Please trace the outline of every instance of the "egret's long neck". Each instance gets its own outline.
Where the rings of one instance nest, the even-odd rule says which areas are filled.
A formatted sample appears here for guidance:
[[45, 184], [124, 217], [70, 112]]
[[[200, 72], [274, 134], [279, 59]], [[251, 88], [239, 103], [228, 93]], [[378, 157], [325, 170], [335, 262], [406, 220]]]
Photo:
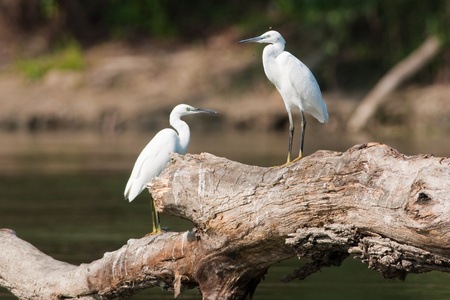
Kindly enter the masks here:
[[276, 63], [276, 59], [284, 50], [284, 43], [278, 42], [277, 43], [271, 44], [265, 47], [263, 51], [263, 64], [265, 73], [269, 80], [270, 80], [278, 89], [280, 85], [279, 80], [279, 72], [280, 72], [278, 64]]
[[189, 145], [190, 137], [190, 131], [189, 127], [187, 123], [181, 120], [179, 116], [172, 116], [171, 114], [170, 119], [170, 124], [177, 132], [180, 139], [180, 145], [181, 149], [180, 150], [180, 154], [185, 154]]
[[270, 57], [275, 58], [284, 51], [285, 45], [285, 44], [280, 42], [276, 42], [265, 47], [263, 51], [263, 58], [266, 57]]

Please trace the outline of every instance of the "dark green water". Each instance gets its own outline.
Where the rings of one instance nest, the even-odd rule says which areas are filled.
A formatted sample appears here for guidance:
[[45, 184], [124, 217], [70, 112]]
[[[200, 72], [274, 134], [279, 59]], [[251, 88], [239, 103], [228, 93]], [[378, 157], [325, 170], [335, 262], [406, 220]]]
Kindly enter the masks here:
[[[101, 258], [104, 252], [118, 250], [128, 239], [141, 237], [150, 231], [148, 196], [145, 192], [130, 204], [123, 200], [123, 190], [136, 155], [149, 139], [124, 136], [114, 138], [88, 135], [52, 135], [48, 136], [15, 136], [3, 137], [3, 142], [8, 142], [0, 154], [0, 228], [13, 228], [19, 237], [31, 243], [45, 253], [57, 259], [75, 264], [85, 263]], [[264, 281], [259, 286], [253, 299], [450, 299], [450, 274], [434, 272], [417, 275], [409, 275], [405, 281], [383, 279], [380, 274], [367, 269], [367, 265], [350, 258], [340, 268], [327, 268], [302, 281], [296, 281], [286, 284], [280, 282], [280, 278], [291, 272], [303, 263], [294, 258], [272, 266]], [[196, 153], [206, 151], [244, 162], [264, 165], [271, 165], [284, 160], [284, 136], [274, 136], [255, 146], [248, 136], [240, 137], [242, 141], [229, 145], [226, 153], [223, 146], [213, 142], [204, 144], [200, 151], [200, 140], [193, 138], [191, 152]], [[132, 299], [173, 299], [173, 293], [154, 288], [136, 295]], [[192, 228], [190, 222], [162, 215], [162, 224], [177, 232]], [[178, 299], [202, 299], [197, 290], [182, 292]], [[326, 144], [317, 146], [326, 149], [346, 150], [346, 144]], [[0, 299], [15, 299], [7, 291], [0, 289]], [[328, 143], [337, 142], [332, 139]], [[278, 143], [272, 146], [274, 140]]]

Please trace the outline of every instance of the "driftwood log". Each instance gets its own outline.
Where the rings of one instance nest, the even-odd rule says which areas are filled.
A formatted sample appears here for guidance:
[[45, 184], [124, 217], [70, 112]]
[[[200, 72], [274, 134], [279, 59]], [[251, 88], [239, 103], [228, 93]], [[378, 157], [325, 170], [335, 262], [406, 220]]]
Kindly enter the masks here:
[[356, 257], [387, 278], [404, 278], [409, 273], [420, 273], [435, 270], [450, 273], [450, 159], [428, 155], [405, 156], [385, 145], [373, 143], [356, 146], [344, 152], [319, 151], [285, 168], [268, 168], [246, 165], [208, 154], [179, 156], [175, 155], [163, 173], [149, 184], [149, 189], [156, 202], [158, 211], [190, 220], [197, 226], [190, 232], [169, 232], [128, 241], [123, 247], [94, 262], [77, 266], [55, 260], [16, 236], [12, 230], [0, 230], [0, 283], [21, 299], [116, 299], [127, 298], [142, 289], [158, 286], [165, 289], [173, 289], [176, 297], [183, 289], [199, 287], [204, 299], [249, 299], [271, 264], [294, 256], [309, 259], [309, 263], [285, 277], [286, 281], [296, 278], [304, 278], [325, 266], [339, 265], [349, 255]]

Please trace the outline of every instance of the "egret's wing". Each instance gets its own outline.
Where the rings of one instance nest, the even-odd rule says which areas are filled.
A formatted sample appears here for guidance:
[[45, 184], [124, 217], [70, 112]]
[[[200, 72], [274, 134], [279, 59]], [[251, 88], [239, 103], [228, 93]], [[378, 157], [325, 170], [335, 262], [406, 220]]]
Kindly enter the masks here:
[[138, 157], [126, 186], [124, 194], [125, 198], [131, 202], [140, 192], [145, 189], [145, 185], [153, 178], [157, 176], [162, 172], [166, 165], [170, 160], [170, 153], [175, 152], [177, 148], [178, 136], [174, 130], [170, 129], [163, 129], [155, 135], [155, 136], [142, 151]]
[[[314, 76], [307, 66], [294, 56], [288, 52], [284, 51], [278, 58], [283, 70], [282, 71], [286, 83], [294, 87], [293, 91], [296, 92], [296, 95], [289, 95], [292, 97], [296, 97], [302, 100], [301, 104], [304, 111], [311, 114], [318, 120], [323, 123], [328, 121], [328, 115], [326, 105], [322, 98], [320, 88]], [[287, 90], [291, 90], [289, 87]]]

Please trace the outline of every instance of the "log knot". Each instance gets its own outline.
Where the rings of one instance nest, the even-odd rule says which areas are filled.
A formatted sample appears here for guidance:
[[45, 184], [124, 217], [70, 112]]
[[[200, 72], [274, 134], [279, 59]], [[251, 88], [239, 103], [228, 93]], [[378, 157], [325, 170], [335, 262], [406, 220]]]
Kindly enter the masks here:
[[416, 201], [417, 204], [425, 204], [432, 200], [431, 199], [426, 193], [420, 192]]

